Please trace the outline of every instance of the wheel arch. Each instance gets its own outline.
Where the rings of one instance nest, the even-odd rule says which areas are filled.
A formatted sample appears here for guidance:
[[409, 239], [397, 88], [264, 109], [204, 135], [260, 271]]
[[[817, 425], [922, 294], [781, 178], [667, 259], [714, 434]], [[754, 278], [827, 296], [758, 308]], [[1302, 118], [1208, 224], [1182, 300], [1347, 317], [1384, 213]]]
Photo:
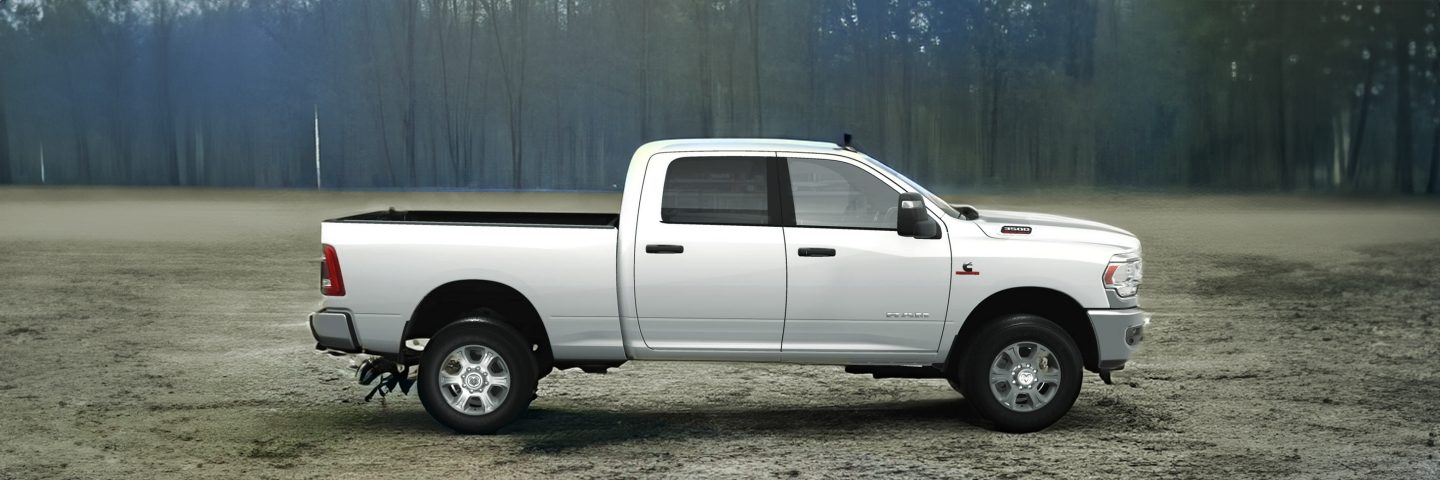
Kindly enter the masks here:
[[530, 300], [520, 291], [503, 283], [486, 280], [470, 279], [453, 281], [438, 286], [428, 292], [417, 306], [405, 325], [401, 341], [404, 353], [403, 343], [413, 339], [428, 338], [446, 326], [462, 320], [463, 316], [477, 311], [492, 310], [496, 313], [490, 320], [507, 325], [520, 333], [532, 346], [537, 362], [544, 371], [548, 371], [548, 366], [553, 364], [553, 354], [543, 318]]
[[963, 352], [981, 328], [1006, 314], [1031, 314], [1046, 318], [1063, 328], [1079, 348], [1087, 370], [1098, 371], [1098, 352], [1093, 329], [1090, 324], [1086, 310], [1072, 297], [1057, 290], [1041, 287], [1016, 287], [997, 292], [986, 298], [971, 311], [953, 340], [946, 358], [945, 367], [947, 372], [952, 372], [957, 360], [963, 357]]

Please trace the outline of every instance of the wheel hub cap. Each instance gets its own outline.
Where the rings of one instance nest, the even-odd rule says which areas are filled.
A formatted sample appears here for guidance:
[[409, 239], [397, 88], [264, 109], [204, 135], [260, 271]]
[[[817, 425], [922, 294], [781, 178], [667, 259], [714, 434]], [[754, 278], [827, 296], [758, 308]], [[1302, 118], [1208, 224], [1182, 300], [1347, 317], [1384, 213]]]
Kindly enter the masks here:
[[1027, 366], [1017, 369], [1015, 376], [1015, 380], [1019, 386], [1028, 388], [1036, 382], [1036, 370]]
[[487, 382], [486, 375], [478, 368], [474, 368], [468, 369], [463, 377], [463, 386], [468, 390], [472, 392], [480, 391], [486, 386]]
[[1060, 365], [1057, 358], [1049, 348], [1037, 341], [1020, 341], [1007, 346], [997, 353], [990, 365], [989, 376], [990, 390], [996, 400], [1007, 409], [1019, 412], [1031, 412], [1043, 407], [1055, 398], [1061, 383]]
[[445, 356], [440, 369], [434, 372], [421, 372], [439, 383], [442, 400], [451, 408], [465, 415], [486, 415], [501, 407], [509, 396], [510, 387], [513, 377], [508, 365], [498, 352], [484, 345], [466, 345], [457, 348]]

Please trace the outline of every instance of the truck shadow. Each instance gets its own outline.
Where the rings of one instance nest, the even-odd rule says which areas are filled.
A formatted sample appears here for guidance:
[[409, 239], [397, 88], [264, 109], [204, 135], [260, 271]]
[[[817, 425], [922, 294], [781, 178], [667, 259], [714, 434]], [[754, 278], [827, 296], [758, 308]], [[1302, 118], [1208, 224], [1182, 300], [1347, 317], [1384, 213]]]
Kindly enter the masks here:
[[521, 438], [524, 451], [538, 453], [557, 453], [609, 444], [651, 439], [701, 439], [751, 435], [789, 436], [840, 435], [885, 429], [911, 431], [955, 431], [985, 428], [984, 421], [970, 411], [964, 400], [958, 399], [922, 400], [806, 408], [693, 409], [677, 410], [653, 409], [624, 411], [561, 409], [536, 406], [501, 433]]
[[[652, 408], [631, 410], [578, 409], [537, 404], [498, 434], [500, 438], [516, 442], [523, 452], [535, 454], [560, 454], [602, 446], [653, 440], [720, 440], [750, 436], [836, 437], [872, 435], [876, 432], [903, 432], [920, 435], [956, 435], [994, 434], [986, 421], [975, 415], [963, 397], [816, 407], [677, 409]], [[344, 415], [306, 415], [307, 423], [328, 432], [365, 429], [393, 434], [452, 434], [436, 422], [416, 403], [393, 408], [353, 410]], [[1142, 408], [1128, 403], [1118, 404], [1080, 401], [1060, 422], [1045, 431], [1053, 433], [1093, 430], [1154, 430], [1151, 425], [1118, 424], [1112, 420], [1122, 414], [1134, 414]]]
[[[883, 432], [903, 432], [907, 434], [944, 436], [1003, 435], [990, 429], [990, 424], [975, 414], [964, 398], [949, 398], [803, 408], [697, 409], [674, 410], [654, 409], [630, 411], [580, 410], [534, 407], [515, 423], [499, 433], [520, 438], [524, 451], [536, 453], [560, 453], [603, 445], [655, 439], [719, 439], [750, 436], [792, 436], [797, 438], [862, 436]], [[1081, 400], [1058, 422], [1044, 431], [1050, 434], [1075, 433], [1090, 435], [1131, 431], [1166, 431], [1170, 414], [1122, 399], [1108, 396], [1095, 401]]]

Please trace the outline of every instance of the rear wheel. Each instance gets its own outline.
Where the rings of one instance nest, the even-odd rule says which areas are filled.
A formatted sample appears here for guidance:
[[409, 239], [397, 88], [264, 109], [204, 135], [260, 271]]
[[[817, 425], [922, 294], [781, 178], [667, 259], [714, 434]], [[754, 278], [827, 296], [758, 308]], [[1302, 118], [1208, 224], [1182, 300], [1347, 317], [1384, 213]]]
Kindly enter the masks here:
[[510, 423], [527, 409], [537, 386], [536, 361], [522, 335], [508, 326], [479, 319], [466, 319], [443, 328], [430, 339], [422, 353], [419, 372], [420, 398], [423, 406], [438, 422], [460, 433], [489, 434]]
[[1026, 314], [1007, 315], [985, 327], [973, 339], [951, 381], [952, 386], [959, 385], [961, 392], [981, 416], [994, 423], [996, 430], [1011, 432], [1030, 432], [1044, 429], [1059, 420], [1072, 406], [1080, 391], [1082, 358], [1074, 342], [1061, 327], [1042, 317]]

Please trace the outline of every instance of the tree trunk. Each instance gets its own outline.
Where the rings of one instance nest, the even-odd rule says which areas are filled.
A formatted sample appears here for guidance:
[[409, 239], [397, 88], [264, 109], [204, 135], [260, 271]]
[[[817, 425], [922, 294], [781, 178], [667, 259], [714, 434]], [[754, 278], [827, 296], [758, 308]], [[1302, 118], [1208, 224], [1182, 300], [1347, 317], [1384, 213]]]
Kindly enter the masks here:
[[989, 99], [987, 118], [987, 134], [985, 139], [984, 180], [991, 180], [996, 174], [997, 169], [996, 158], [998, 147], [998, 137], [1000, 112], [999, 108], [1001, 74], [996, 65], [990, 74]]
[[435, 33], [434, 41], [438, 44], [440, 73], [438, 80], [441, 85], [441, 92], [442, 114], [444, 118], [444, 143], [446, 150], [448, 164], [446, 172], [449, 176], [450, 186], [455, 186], [461, 177], [459, 157], [459, 136], [455, 128], [455, 114], [453, 110], [449, 87], [449, 76], [448, 41], [447, 34], [451, 25], [446, 12], [449, 7], [437, 0], [433, 5], [432, 14], [437, 20], [438, 26], [434, 27]]
[[415, 186], [418, 181], [417, 138], [416, 106], [417, 102], [415, 67], [416, 52], [415, 47], [416, 20], [418, 7], [413, 1], [402, 2], [405, 6], [406, 38], [406, 66], [404, 82], [406, 90], [406, 108], [402, 123], [402, 127], [406, 151], [405, 156], [408, 167], [410, 186]]
[[516, 127], [515, 160], [516, 164], [514, 183], [514, 188], [521, 189], [523, 185], [524, 151], [524, 131], [527, 65], [529, 57], [528, 48], [528, 41], [529, 1], [512, 1], [518, 29], [518, 80], [516, 86], [517, 104], [514, 123]]
[[1292, 175], [1289, 156], [1289, 134], [1287, 120], [1286, 58], [1285, 11], [1286, 2], [1275, 2], [1277, 10], [1275, 16], [1276, 24], [1280, 32], [1275, 51], [1274, 63], [1276, 70], [1275, 90], [1274, 95], [1277, 121], [1276, 130], [1278, 149], [1278, 172], [1281, 189], [1287, 191], [1292, 188]]
[[509, 128], [512, 157], [512, 187], [518, 190], [522, 187], [523, 173], [523, 118], [526, 57], [526, 33], [525, 24], [527, 16], [521, 7], [528, 4], [524, 1], [512, 2], [512, 26], [518, 31], [509, 36], [518, 42], [517, 52], [512, 56], [517, 57], [518, 73], [513, 77], [499, 29], [496, 0], [490, 0], [484, 3], [491, 23], [494, 43], [501, 69], [501, 73], [504, 80], [509, 118]]
[[1395, 142], [1396, 154], [1393, 179], [1396, 192], [1404, 194], [1413, 193], [1413, 128], [1412, 124], [1413, 110], [1410, 93], [1410, 78], [1411, 56], [1409, 50], [1409, 39], [1402, 35], [1396, 46], [1397, 54], [1397, 103], [1395, 109], [1396, 138]]
[[[367, 67], [374, 73], [373, 79], [375, 108], [376, 118], [379, 126], [378, 135], [380, 137], [388, 186], [395, 186], [395, 170], [389, 142], [390, 132], [385, 111], [386, 102], [384, 93], [386, 89], [383, 84], [383, 76], [378, 67], [371, 65]], [[361, 6], [363, 31], [364, 38], [369, 39], [375, 38], [371, 24], [372, 20], [370, 13], [370, 2], [362, 2]], [[375, 57], [377, 53], [372, 42], [366, 42], [371, 58]]]
[[1440, 183], [1440, 122], [1435, 122], [1435, 126], [1433, 132], [1432, 137], [1430, 169], [1425, 193], [1432, 194], [1440, 193], [1437, 189], [1437, 183]]
[[[1426, 193], [1431, 194], [1440, 193], [1440, 105], [1437, 105], [1432, 114], [1432, 123], [1434, 124], [1432, 137], [1430, 167], [1426, 189]], [[1437, 58], [1432, 61], [1432, 72], [1440, 73], [1440, 58]]]
[[1362, 86], [1362, 92], [1359, 109], [1359, 116], [1350, 154], [1350, 160], [1346, 174], [1346, 181], [1350, 182], [1352, 187], [1358, 187], [1357, 175], [1358, 169], [1372, 97], [1371, 88], [1374, 79], [1376, 54], [1372, 51], [1365, 63], [1365, 80]]
[[[463, 120], [460, 124], [459, 129], [463, 138], [461, 142], [462, 148], [461, 160], [462, 166], [459, 175], [464, 181], [463, 186], [474, 186], [479, 184], [478, 179], [474, 177], [473, 153], [476, 147], [474, 139], [474, 129], [469, 127], [473, 118], [472, 95], [477, 90], [484, 91], [484, 84], [477, 87], [472, 80], [474, 71], [475, 47], [477, 40], [477, 28], [479, 21], [473, 1], [468, 3], [467, 14], [467, 29], [466, 70], [464, 81], [462, 85], [465, 93], [461, 111]], [[482, 75], [482, 79], [488, 79], [488, 75]]]
[[71, 124], [75, 139], [77, 174], [79, 183], [86, 184], [91, 181], [91, 158], [87, 123], [84, 119], [84, 115], [79, 104], [72, 99], [70, 108]]
[[714, 100], [713, 88], [714, 82], [711, 71], [709, 11], [711, 7], [708, 1], [696, 2], [697, 7], [698, 39], [697, 46], [698, 52], [700, 91], [700, 106], [699, 110], [702, 134], [707, 137], [715, 137], [713, 104]]
[[640, 70], [641, 90], [641, 142], [648, 142], [653, 138], [650, 129], [650, 107], [651, 97], [650, 44], [650, 18], [652, 6], [650, 0], [643, 0], [641, 4], [642, 13], [641, 20], [641, 66]]
[[761, 77], [760, 38], [759, 23], [760, 19], [759, 10], [759, 0], [751, 0], [750, 5], [751, 40], [753, 67], [754, 93], [756, 128], [756, 136], [765, 136]]
[[[6, 94], [4, 86], [3, 78], [0, 78], [0, 185], [12, 183], [12, 178], [10, 170], [10, 154], [9, 135], [5, 97]], [[5, 75], [0, 72], [0, 76]]]
[[180, 185], [182, 168], [180, 151], [181, 147], [176, 131], [173, 97], [171, 83], [172, 79], [170, 46], [172, 33], [173, 10], [169, 0], [154, 0], [152, 4], [155, 30], [156, 77], [157, 87], [158, 143], [161, 149], [166, 176], [166, 183], [170, 185]]
[[[817, 35], [815, 30], [811, 30], [806, 34], [807, 96], [807, 110], [805, 121], [810, 127], [811, 133], [815, 133], [818, 117], [817, 112], [820, 104], [818, 92], [816, 71], [818, 59], [817, 54]], [[816, 2], [805, 2], [806, 8], [805, 22], [819, 23], [819, 17], [816, 13]]]
[[[900, 136], [900, 162], [907, 167], [912, 175], [916, 175], [920, 178], [928, 178], [924, 163], [916, 161], [913, 154], [913, 143], [915, 126], [913, 120], [917, 109], [914, 102], [913, 79], [914, 73], [912, 68], [914, 51], [918, 42], [909, 33], [897, 40], [901, 49], [900, 62], [900, 77], [901, 88], [899, 112], [901, 129]], [[901, 4], [895, 13], [903, 16], [907, 19], [913, 15], [914, 2], [906, 2]]]
[[[5, 72], [0, 71], [0, 185], [12, 183], [12, 177], [10, 169], [11, 159], [10, 155], [9, 134], [7, 121], [6, 98], [7, 92], [5, 78]], [[5, 31], [0, 31], [0, 64], [9, 64], [8, 50], [14, 42]]]

